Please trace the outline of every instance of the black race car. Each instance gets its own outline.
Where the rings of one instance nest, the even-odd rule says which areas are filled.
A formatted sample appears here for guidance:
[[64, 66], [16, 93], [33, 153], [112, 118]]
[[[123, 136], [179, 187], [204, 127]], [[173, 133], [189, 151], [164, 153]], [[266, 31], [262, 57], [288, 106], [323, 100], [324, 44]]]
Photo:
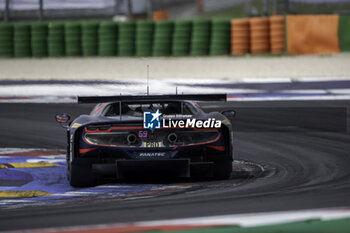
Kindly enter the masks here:
[[93, 186], [108, 178], [119, 179], [132, 176], [161, 176], [165, 175], [179, 177], [213, 177], [219, 179], [227, 179], [231, 176], [233, 156], [233, 134], [230, 120], [236, 115], [234, 111], [204, 113], [195, 101], [226, 101], [226, 95], [218, 95], [170, 95], [78, 97], [78, 103], [98, 103], [89, 115], [82, 115], [71, 122], [69, 114], [57, 114], [56, 119], [67, 131], [67, 176], [71, 185], [76, 187]]

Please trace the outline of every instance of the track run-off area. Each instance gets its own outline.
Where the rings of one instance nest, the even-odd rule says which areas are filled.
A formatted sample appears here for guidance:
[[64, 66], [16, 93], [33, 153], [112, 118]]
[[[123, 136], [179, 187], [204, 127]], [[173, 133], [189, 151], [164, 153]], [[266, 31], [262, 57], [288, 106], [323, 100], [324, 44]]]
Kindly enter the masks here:
[[[231, 179], [221, 181], [197, 179], [122, 180], [91, 188], [71, 188], [65, 178], [65, 131], [54, 121], [54, 114], [62, 112], [70, 113], [73, 117], [90, 112], [92, 105], [76, 105], [70, 96], [60, 103], [52, 103], [63, 96], [55, 95], [46, 97], [49, 103], [40, 103], [32, 100], [42, 97], [29, 98], [11, 93], [2, 96], [0, 116], [1, 125], [0, 138], [0, 231], [34, 229], [58, 230], [68, 232], [84, 229], [104, 230], [113, 229], [117, 232], [128, 232], [133, 225], [135, 231], [170, 230], [198, 232], [203, 228], [217, 227], [218, 232], [228, 232], [219, 227], [230, 226], [254, 227], [262, 225], [286, 223], [308, 220], [323, 220], [315, 223], [320, 229], [324, 228], [322, 221], [335, 220], [335, 225], [342, 226], [349, 224], [350, 190], [350, 140], [348, 120], [350, 102], [345, 96], [349, 95], [343, 83], [334, 83], [324, 87], [320, 83], [308, 86], [317, 97], [308, 98], [301, 94], [306, 87], [298, 88], [298, 99], [283, 94], [274, 99], [264, 96], [257, 96], [249, 101], [241, 101], [233, 96], [235, 92], [229, 92], [232, 101], [226, 102], [200, 103], [204, 111], [220, 111], [233, 108], [237, 114], [233, 122], [235, 158]], [[270, 93], [279, 93], [283, 85], [275, 85], [276, 90], [270, 89]], [[342, 89], [336, 93], [316, 91]], [[260, 88], [266, 90], [267, 86], [254, 84], [254, 88]], [[15, 87], [15, 83], [7, 83], [8, 87]], [[241, 90], [246, 90], [247, 86], [242, 86]], [[305, 85], [291, 83], [287, 85]], [[269, 222], [265, 219], [276, 219]]]

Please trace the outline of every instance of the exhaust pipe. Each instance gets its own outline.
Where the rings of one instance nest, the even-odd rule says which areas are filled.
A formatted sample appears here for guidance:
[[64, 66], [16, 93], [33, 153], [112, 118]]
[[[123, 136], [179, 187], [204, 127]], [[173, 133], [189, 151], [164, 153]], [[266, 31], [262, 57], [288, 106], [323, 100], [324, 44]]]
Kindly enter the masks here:
[[130, 134], [127, 136], [127, 140], [128, 144], [129, 145], [133, 144], [137, 142], [137, 138], [136, 135], [132, 134]]
[[174, 133], [170, 133], [167, 138], [170, 143], [173, 144], [177, 141], [177, 134]]

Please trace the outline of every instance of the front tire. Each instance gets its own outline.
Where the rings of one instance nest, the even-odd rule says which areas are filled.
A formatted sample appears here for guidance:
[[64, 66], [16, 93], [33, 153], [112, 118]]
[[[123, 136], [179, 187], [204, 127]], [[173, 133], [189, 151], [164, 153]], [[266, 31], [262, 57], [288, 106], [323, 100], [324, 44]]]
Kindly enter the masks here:
[[232, 161], [228, 159], [221, 159], [223, 160], [218, 160], [214, 162], [214, 178], [220, 180], [230, 179], [231, 178], [232, 170]]
[[70, 163], [69, 170], [69, 175], [68, 177], [70, 185], [74, 187], [88, 187], [95, 186], [96, 184], [96, 179], [92, 171], [91, 164], [76, 164]]

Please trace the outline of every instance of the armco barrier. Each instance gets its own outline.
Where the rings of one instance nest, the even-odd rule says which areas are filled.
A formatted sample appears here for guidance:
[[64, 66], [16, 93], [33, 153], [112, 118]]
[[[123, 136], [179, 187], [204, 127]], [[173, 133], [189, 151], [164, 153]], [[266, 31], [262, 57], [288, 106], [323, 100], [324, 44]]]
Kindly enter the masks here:
[[288, 50], [289, 54], [326, 54], [337, 53], [339, 52], [338, 33], [338, 29], [339, 15], [287, 15], [287, 36]]
[[339, 36], [339, 46], [341, 51], [350, 51], [350, 15], [341, 15], [339, 19], [338, 38]]

